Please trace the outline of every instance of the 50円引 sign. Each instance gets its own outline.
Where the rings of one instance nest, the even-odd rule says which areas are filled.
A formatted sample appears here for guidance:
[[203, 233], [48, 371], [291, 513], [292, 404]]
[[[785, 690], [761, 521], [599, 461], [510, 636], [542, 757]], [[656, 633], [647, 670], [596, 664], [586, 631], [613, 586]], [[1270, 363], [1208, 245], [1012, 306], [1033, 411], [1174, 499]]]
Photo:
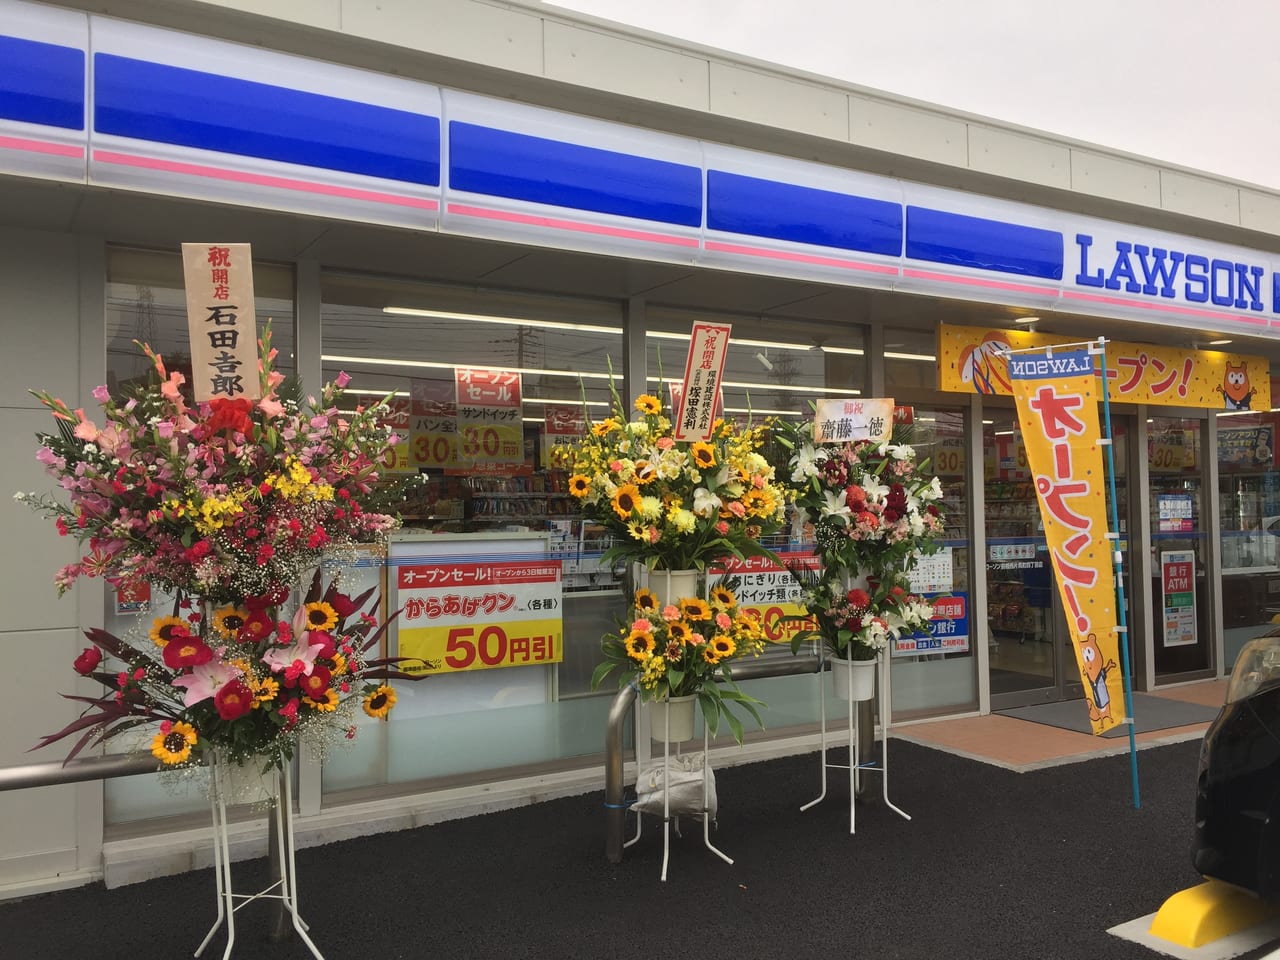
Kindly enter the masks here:
[[410, 659], [400, 667], [408, 673], [433, 674], [554, 663], [563, 660], [562, 599], [562, 570], [558, 559], [502, 563], [453, 563], [409, 565], [397, 568], [397, 583], [401, 612], [398, 625], [399, 655]]

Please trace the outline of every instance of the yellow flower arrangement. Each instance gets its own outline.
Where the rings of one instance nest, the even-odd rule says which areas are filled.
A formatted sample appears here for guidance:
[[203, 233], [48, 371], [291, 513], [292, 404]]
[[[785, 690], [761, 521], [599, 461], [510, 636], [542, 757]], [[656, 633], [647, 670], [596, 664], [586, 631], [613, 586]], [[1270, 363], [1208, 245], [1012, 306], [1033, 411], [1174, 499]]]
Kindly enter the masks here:
[[646, 589], [638, 590], [624, 630], [604, 636], [602, 649], [605, 659], [595, 670], [592, 681], [593, 690], [616, 669], [620, 688], [635, 681], [644, 700], [657, 700], [697, 694], [709, 731], [714, 735], [723, 716], [738, 743], [743, 739], [742, 721], [726, 707], [727, 702], [736, 702], [760, 724], [759, 701], [742, 692], [731, 678], [731, 662], [746, 656], [759, 656], [765, 646], [764, 634], [758, 621], [741, 610], [733, 591], [719, 585], [712, 591], [711, 602], [698, 598], [684, 598], [661, 609], [654, 594]]
[[578, 446], [561, 451], [562, 462], [570, 469], [569, 491], [580, 501], [584, 515], [604, 526], [613, 537], [613, 546], [605, 555], [606, 562], [621, 558], [644, 563], [649, 569], [701, 569], [721, 558], [768, 554], [759, 541], [781, 528], [785, 513], [785, 493], [775, 482], [773, 468], [761, 453], [768, 423], [742, 427], [729, 420], [717, 420], [708, 442], [675, 440], [671, 420], [659, 397], [646, 394], [635, 399], [636, 418], [628, 421], [616, 393], [612, 415], [594, 424]]

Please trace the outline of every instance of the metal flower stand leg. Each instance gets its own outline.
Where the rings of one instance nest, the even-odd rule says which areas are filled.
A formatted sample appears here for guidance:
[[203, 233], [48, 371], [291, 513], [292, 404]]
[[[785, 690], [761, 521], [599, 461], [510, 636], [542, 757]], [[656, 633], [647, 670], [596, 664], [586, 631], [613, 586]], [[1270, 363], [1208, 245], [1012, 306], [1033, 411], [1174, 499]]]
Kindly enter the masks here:
[[878, 765], [874, 760], [863, 764], [859, 754], [859, 720], [853, 697], [848, 698], [848, 723], [847, 727], [849, 759], [848, 764], [829, 763], [826, 756], [827, 742], [827, 720], [825, 710], [825, 672], [818, 673], [820, 692], [820, 729], [821, 791], [818, 797], [801, 806], [801, 811], [806, 811], [823, 800], [827, 792], [827, 768], [848, 769], [849, 784], [850, 833], [855, 834], [857, 778], [860, 773], [880, 772], [882, 776], [882, 795], [886, 806], [909, 821], [911, 816], [891, 802], [888, 795], [888, 749], [889, 715], [891, 700], [891, 687], [889, 664], [890, 657], [882, 651], [876, 658], [880, 690], [879, 707], [879, 722], [882, 733], [881, 761]]
[[[669, 861], [671, 824], [670, 801], [669, 795], [671, 744], [670, 735], [671, 711], [667, 709], [665, 723], [663, 770], [663, 856], [660, 880], [665, 883]], [[704, 719], [703, 724], [704, 732], [702, 810], [704, 846], [731, 866], [735, 861], [711, 843], [709, 835], [710, 819], [708, 807], [710, 770], [709, 759], [709, 732]], [[626, 848], [640, 840], [642, 816], [638, 814], [636, 834], [622, 845]]]
[[230, 960], [235, 942], [235, 912], [248, 903], [260, 899], [273, 899], [281, 901], [284, 911], [291, 917], [294, 929], [316, 959], [325, 960], [307, 933], [307, 925], [298, 914], [297, 904], [295, 844], [292, 817], [291, 779], [287, 770], [274, 769], [269, 775], [275, 780], [275, 796], [269, 816], [275, 817], [274, 830], [269, 831], [276, 839], [276, 854], [281, 868], [279, 878], [256, 894], [239, 894], [234, 892], [232, 884], [227, 811], [227, 802], [234, 799], [230, 794], [229, 772], [224, 763], [214, 762], [211, 766], [214, 869], [217, 892], [217, 916], [213, 925], [193, 955], [199, 958], [224, 921], [227, 928], [227, 943], [222, 960]]

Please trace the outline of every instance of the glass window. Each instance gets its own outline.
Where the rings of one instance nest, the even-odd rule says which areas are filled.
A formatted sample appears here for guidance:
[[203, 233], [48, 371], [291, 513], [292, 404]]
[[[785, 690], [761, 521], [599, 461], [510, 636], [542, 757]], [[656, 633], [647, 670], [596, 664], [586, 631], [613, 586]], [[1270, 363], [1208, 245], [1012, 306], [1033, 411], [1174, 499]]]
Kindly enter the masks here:
[[926, 474], [938, 475], [943, 489], [942, 507], [946, 522], [944, 547], [935, 555], [921, 560], [913, 574], [913, 589], [932, 599], [937, 614], [931, 636], [899, 639], [893, 654], [893, 715], [944, 712], [977, 703], [976, 662], [973, 653], [974, 624], [969, 583], [971, 564], [968, 513], [966, 415], [962, 409], [900, 404], [895, 439], [913, 446]]
[[1220, 523], [1225, 652], [1225, 669], [1229, 672], [1243, 644], [1264, 631], [1280, 613], [1280, 470], [1277, 466], [1275, 444], [1278, 425], [1276, 413], [1218, 414], [1219, 519]]
[[[599, 753], [612, 688], [592, 697], [589, 678], [599, 660], [599, 641], [623, 606], [620, 572], [600, 564], [606, 546], [599, 528], [583, 522], [553, 453], [555, 446], [572, 443], [609, 410], [611, 385], [624, 395], [621, 306], [617, 303], [489, 293], [438, 285], [364, 276], [325, 274], [322, 278], [322, 350], [324, 379], [350, 375], [346, 398], [355, 403], [391, 396], [397, 430], [403, 437], [389, 474], [419, 480], [400, 505], [407, 527], [395, 535], [383, 584], [393, 609], [406, 606], [390, 632], [392, 653], [436, 659], [440, 671], [419, 682], [398, 681], [395, 724], [357, 719], [365, 728], [349, 750], [330, 756], [322, 774], [325, 793], [556, 762]], [[410, 578], [437, 578], [474, 567], [508, 563], [527, 571], [547, 556], [562, 561], [563, 589], [521, 588], [517, 615], [496, 618], [478, 632], [429, 610], [436, 593]], [[560, 618], [564, 648], [548, 657], [542, 621]]]

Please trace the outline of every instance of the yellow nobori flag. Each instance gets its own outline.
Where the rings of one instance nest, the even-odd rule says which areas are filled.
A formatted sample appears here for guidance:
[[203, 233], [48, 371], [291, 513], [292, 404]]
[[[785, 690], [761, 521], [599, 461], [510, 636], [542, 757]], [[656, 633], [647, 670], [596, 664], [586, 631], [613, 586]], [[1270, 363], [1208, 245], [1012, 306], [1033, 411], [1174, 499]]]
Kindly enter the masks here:
[[1098, 381], [1089, 349], [1053, 349], [1009, 354], [1008, 367], [1030, 470], [1033, 477], [1047, 542], [1088, 703], [1093, 732], [1100, 735], [1123, 721], [1125, 712], [1118, 639], [1112, 544], [1107, 538], [1107, 510], [1097, 402]]

